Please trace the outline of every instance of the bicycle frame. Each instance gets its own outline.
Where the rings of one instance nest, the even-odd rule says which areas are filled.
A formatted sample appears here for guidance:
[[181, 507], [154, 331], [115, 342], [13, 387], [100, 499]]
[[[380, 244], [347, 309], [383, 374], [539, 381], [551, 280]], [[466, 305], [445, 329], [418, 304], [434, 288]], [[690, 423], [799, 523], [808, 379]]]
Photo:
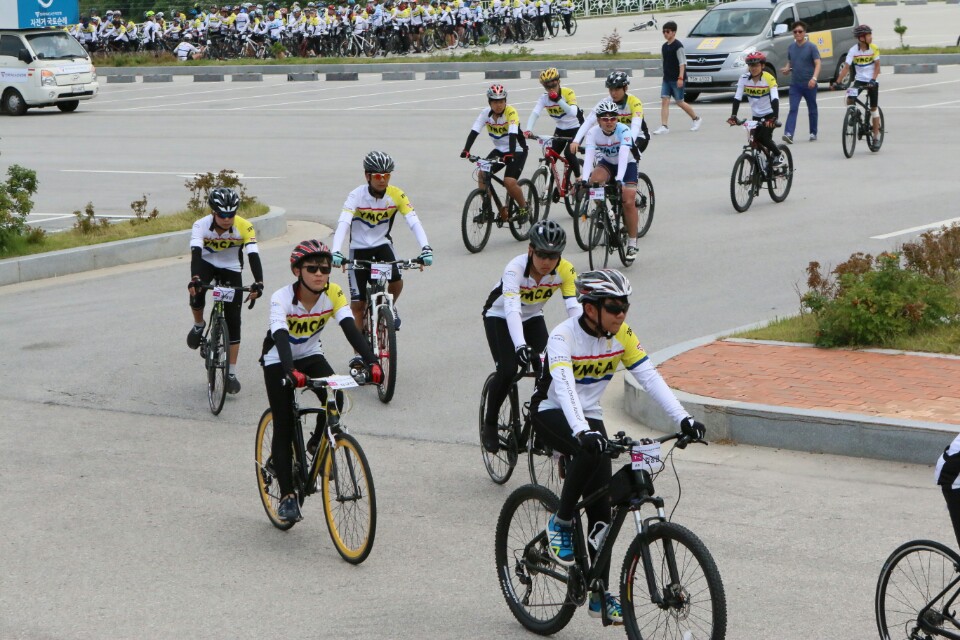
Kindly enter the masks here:
[[[494, 165], [500, 165], [505, 166], [505, 164], [496, 160], [488, 160], [475, 156], [467, 158], [478, 166], [478, 177], [483, 183], [485, 192], [487, 197], [492, 199], [496, 205], [498, 210], [504, 205], [493, 187], [493, 182], [500, 184], [506, 192], [506, 186], [503, 180], [493, 173]], [[485, 170], [482, 164], [484, 162], [490, 163]], [[511, 199], [508, 192], [507, 197]]]
[[[552, 143], [558, 138], [542, 136], [534, 136], [540, 143], [543, 154], [540, 163], [547, 164], [550, 169], [551, 180], [548, 186], [548, 197], [552, 196], [552, 189], [557, 186], [561, 198], [569, 195], [572, 191], [572, 184], [570, 180], [572, 169], [566, 157], [552, 148]], [[573, 139], [559, 138], [565, 141], [565, 148]], [[563, 164], [562, 172], [557, 166], [558, 162]]]
[[[917, 623], [920, 629], [925, 633], [927, 633], [950, 640], [960, 640], [960, 632], [953, 632], [931, 624], [928, 618], [928, 614], [935, 603], [939, 601], [943, 596], [960, 584], [960, 573], [956, 578], [939, 593], [929, 600], [928, 605], [919, 611], [917, 617]], [[960, 629], [960, 622], [953, 616], [946, 613], [951, 610], [955, 602], [960, 596], [960, 588], [948, 599], [943, 603], [942, 611], [937, 612]]]

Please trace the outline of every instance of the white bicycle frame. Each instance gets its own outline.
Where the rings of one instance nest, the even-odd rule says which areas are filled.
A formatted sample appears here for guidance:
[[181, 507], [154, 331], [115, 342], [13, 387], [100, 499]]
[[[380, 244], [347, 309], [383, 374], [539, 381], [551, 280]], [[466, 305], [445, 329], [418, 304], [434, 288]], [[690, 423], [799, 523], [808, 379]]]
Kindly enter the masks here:
[[382, 287], [382, 291], [374, 293], [368, 300], [371, 322], [369, 329], [372, 350], [378, 357], [380, 352], [379, 337], [376, 330], [379, 322], [380, 306], [385, 304], [393, 312], [394, 297], [387, 289], [389, 276], [394, 266], [389, 264], [374, 263], [369, 266], [370, 280], [376, 279], [378, 287]]

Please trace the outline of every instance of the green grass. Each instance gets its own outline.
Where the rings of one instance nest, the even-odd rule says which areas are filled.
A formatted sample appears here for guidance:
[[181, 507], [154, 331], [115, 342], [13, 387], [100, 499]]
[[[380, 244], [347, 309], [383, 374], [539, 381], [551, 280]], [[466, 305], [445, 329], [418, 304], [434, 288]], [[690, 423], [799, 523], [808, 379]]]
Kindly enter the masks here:
[[[23, 238], [7, 251], [0, 253], [0, 258], [10, 258], [109, 242], [190, 229], [199, 216], [193, 211], [183, 211], [170, 215], [163, 215], [151, 220], [143, 221], [131, 220], [115, 223], [103, 228], [96, 228], [92, 233], [84, 234], [75, 229], [58, 233], [44, 235], [40, 243], [30, 244]], [[246, 218], [253, 218], [265, 214], [269, 208], [264, 204], [241, 205], [240, 214]]]
[[955, 46], [939, 47], [915, 47], [909, 46], [905, 49], [901, 48], [881, 49], [881, 55], [900, 55], [923, 54], [953, 54], [960, 53], [960, 47]]

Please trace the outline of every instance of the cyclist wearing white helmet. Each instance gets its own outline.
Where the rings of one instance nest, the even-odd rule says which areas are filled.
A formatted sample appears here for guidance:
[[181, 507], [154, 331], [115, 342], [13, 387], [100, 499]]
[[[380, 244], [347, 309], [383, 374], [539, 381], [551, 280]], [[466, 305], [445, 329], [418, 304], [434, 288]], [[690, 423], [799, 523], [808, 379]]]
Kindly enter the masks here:
[[[625, 321], [632, 289], [627, 279], [617, 270], [605, 269], [582, 273], [576, 280], [577, 295], [583, 306], [583, 315], [563, 321], [551, 332], [547, 343], [545, 364], [531, 403], [531, 413], [537, 433], [553, 450], [569, 456], [558, 509], [545, 526], [550, 552], [560, 565], [571, 566], [575, 562], [572, 525], [575, 505], [581, 495], [588, 495], [609, 484], [611, 476], [611, 459], [605, 454], [606, 434], [600, 401], [604, 390], [621, 364], [680, 427], [684, 434], [701, 439], [706, 431], [681, 405], [650, 361], [635, 335]], [[621, 606], [617, 598], [607, 591], [602, 598], [591, 593], [589, 614], [597, 619], [605, 616], [615, 624], [622, 624]], [[608, 498], [587, 506], [588, 531], [593, 531], [597, 523], [611, 523], [611, 508]], [[604, 584], [609, 585], [609, 568], [608, 564], [601, 573]]]

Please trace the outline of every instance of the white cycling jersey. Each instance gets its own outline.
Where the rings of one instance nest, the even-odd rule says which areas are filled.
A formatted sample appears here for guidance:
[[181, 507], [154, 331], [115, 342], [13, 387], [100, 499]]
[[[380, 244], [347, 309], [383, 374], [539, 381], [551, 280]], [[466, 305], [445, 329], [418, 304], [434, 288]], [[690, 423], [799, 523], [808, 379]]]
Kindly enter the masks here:
[[353, 190], [348, 196], [344, 204], [332, 244], [332, 251], [339, 251], [348, 232], [350, 236], [350, 249], [367, 249], [392, 244], [390, 233], [397, 213], [401, 214], [415, 236], [421, 247], [429, 245], [427, 237], [412, 205], [406, 195], [399, 187], [388, 185], [382, 198], [377, 198], [371, 194], [368, 185], [364, 184]]
[[219, 233], [211, 214], [195, 222], [192, 229], [190, 248], [197, 247], [202, 248], [202, 259], [216, 267], [238, 272], [242, 270], [240, 252], [245, 251], [248, 255], [252, 253], [258, 253], [258, 249], [253, 225], [240, 216], [235, 216], [233, 225], [226, 231]]
[[[331, 282], [319, 297], [317, 302], [310, 310], [304, 307], [297, 294], [299, 284], [292, 284], [278, 290], [272, 295], [269, 316], [269, 331], [271, 335], [278, 330], [287, 329], [289, 336], [289, 342], [294, 361], [313, 355], [323, 355], [320, 333], [332, 317], [338, 324], [346, 319], [354, 320], [348, 300], [340, 286]], [[263, 357], [264, 366], [280, 363], [280, 357], [275, 345]]]

